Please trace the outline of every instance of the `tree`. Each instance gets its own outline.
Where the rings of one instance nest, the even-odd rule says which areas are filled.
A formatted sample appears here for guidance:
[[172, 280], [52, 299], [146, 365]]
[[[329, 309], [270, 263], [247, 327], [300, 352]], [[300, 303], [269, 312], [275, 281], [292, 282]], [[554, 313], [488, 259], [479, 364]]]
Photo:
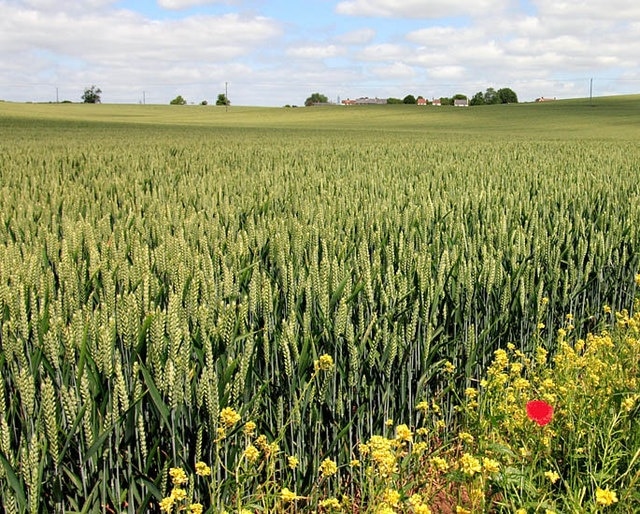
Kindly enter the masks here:
[[403, 98], [403, 103], [406, 104], [416, 104], [416, 99], [413, 95], [409, 94]]
[[497, 95], [499, 99], [500, 103], [504, 104], [509, 103], [518, 103], [518, 99], [515, 92], [509, 88], [502, 88], [497, 91]]
[[185, 99], [180, 95], [177, 96], [177, 97], [170, 101], [170, 105], [184, 105], [187, 103]]
[[230, 105], [230, 102], [225, 93], [219, 93], [216, 102], [217, 107], [218, 106], [226, 106]]
[[402, 104], [403, 102], [401, 99], [393, 97], [389, 97], [387, 100], [387, 104]]
[[200, 105], [202, 106], [206, 106], [208, 105], [208, 101], [206, 100], [202, 100], [204, 101], [201, 101]]
[[494, 88], [490, 87], [489, 87], [484, 94], [484, 103], [487, 104], [496, 104], [500, 102], [500, 100], [497, 93]]
[[90, 103], [94, 104], [97, 103], [101, 103], [101, 96], [102, 92], [100, 88], [99, 88], [94, 85], [90, 87], [85, 89], [82, 97], [81, 97], [84, 103]]
[[470, 105], [472, 106], [479, 105], [483, 105], [485, 104], [484, 95], [482, 91], [479, 91], [474, 95], [470, 101]]
[[328, 98], [324, 95], [316, 92], [317, 93], [314, 93], [309, 97], [305, 100], [305, 106], [310, 106], [316, 104], [322, 103], [326, 103], [328, 102]]

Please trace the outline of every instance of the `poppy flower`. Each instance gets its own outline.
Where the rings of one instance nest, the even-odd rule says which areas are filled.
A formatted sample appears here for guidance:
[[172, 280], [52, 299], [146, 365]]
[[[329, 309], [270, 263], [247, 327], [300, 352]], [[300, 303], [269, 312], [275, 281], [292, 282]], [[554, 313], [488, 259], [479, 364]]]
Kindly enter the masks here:
[[552, 420], [554, 408], [546, 402], [541, 400], [531, 400], [526, 405], [526, 410], [528, 418], [541, 426], [547, 425]]

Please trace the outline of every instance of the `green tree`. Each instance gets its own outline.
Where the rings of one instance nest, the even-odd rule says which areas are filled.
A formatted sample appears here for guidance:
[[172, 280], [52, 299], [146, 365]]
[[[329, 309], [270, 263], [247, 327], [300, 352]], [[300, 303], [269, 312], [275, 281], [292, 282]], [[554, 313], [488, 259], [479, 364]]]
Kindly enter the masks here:
[[324, 95], [318, 92], [314, 93], [309, 97], [305, 100], [305, 106], [310, 106], [316, 104], [322, 103], [326, 103], [328, 102], [328, 98]]
[[403, 102], [401, 99], [392, 97], [389, 97], [387, 100], [387, 104], [402, 104]]
[[102, 92], [100, 88], [99, 88], [94, 85], [90, 86], [92, 87], [85, 88], [83, 95], [81, 97], [84, 103], [90, 103], [94, 104], [97, 103], [101, 103], [101, 96]]
[[500, 100], [497, 93], [494, 88], [490, 87], [485, 91], [484, 96], [484, 103], [487, 104], [496, 104], [500, 102]]
[[170, 105], [184, 105], [187, 103], [185, 99], [180, 95], [177, 96], [177, 97], [170, 101]]
[[230, 102], [225, 93], [219, 93], [216, 102], [217, 107], [218, 106], [226, 106], [230, 105]]
[[482, 91], [479, 91], [474, 95], [470, 101], [470, 105], [472, 106], [477, 105], [483, 105], [485, 104], [484, 95]]
[[518, 99], [516, 93], [512, 89], [508, 88], [502, 88], [497, 91], [497, 95], [500, 103], [504, 104], [509, 103], [518, 103]]
[[413, 95], [409, 94], [403, 98], [403, 103], [406, 104], [416, 104], [416, 99]]

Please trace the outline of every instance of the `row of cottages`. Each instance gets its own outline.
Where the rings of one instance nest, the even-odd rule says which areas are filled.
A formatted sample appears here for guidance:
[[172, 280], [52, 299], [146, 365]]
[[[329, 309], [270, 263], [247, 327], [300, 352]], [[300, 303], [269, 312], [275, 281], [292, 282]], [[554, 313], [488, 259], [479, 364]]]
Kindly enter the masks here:
[[369, 105], [373, 104], [376, 105], [387, 104], [387, 99], [363, 97], [355, 99], [350, 99], [342, 100], [342, 105]]
[[[455, 99], [454, 102], [454, 106], [461, 107], [469, 107], [468, 99]], [[421, 97], [417, 99], [417, 105], [428, 105], [429, 103], [425, 98]], [[441, 100], [433, 98], [431, 104], [437, 106], [441, 106]]]

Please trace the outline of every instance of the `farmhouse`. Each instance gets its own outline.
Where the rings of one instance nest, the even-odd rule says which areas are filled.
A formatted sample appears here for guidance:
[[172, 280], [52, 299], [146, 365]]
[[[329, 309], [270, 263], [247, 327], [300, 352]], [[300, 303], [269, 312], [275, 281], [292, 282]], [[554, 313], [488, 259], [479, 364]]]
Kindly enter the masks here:
[[469, 106], [468, 99], [464, 98], [466, 99], [455, 99], [454, 102], [454, 106], [457, 107], [467, 107]]

